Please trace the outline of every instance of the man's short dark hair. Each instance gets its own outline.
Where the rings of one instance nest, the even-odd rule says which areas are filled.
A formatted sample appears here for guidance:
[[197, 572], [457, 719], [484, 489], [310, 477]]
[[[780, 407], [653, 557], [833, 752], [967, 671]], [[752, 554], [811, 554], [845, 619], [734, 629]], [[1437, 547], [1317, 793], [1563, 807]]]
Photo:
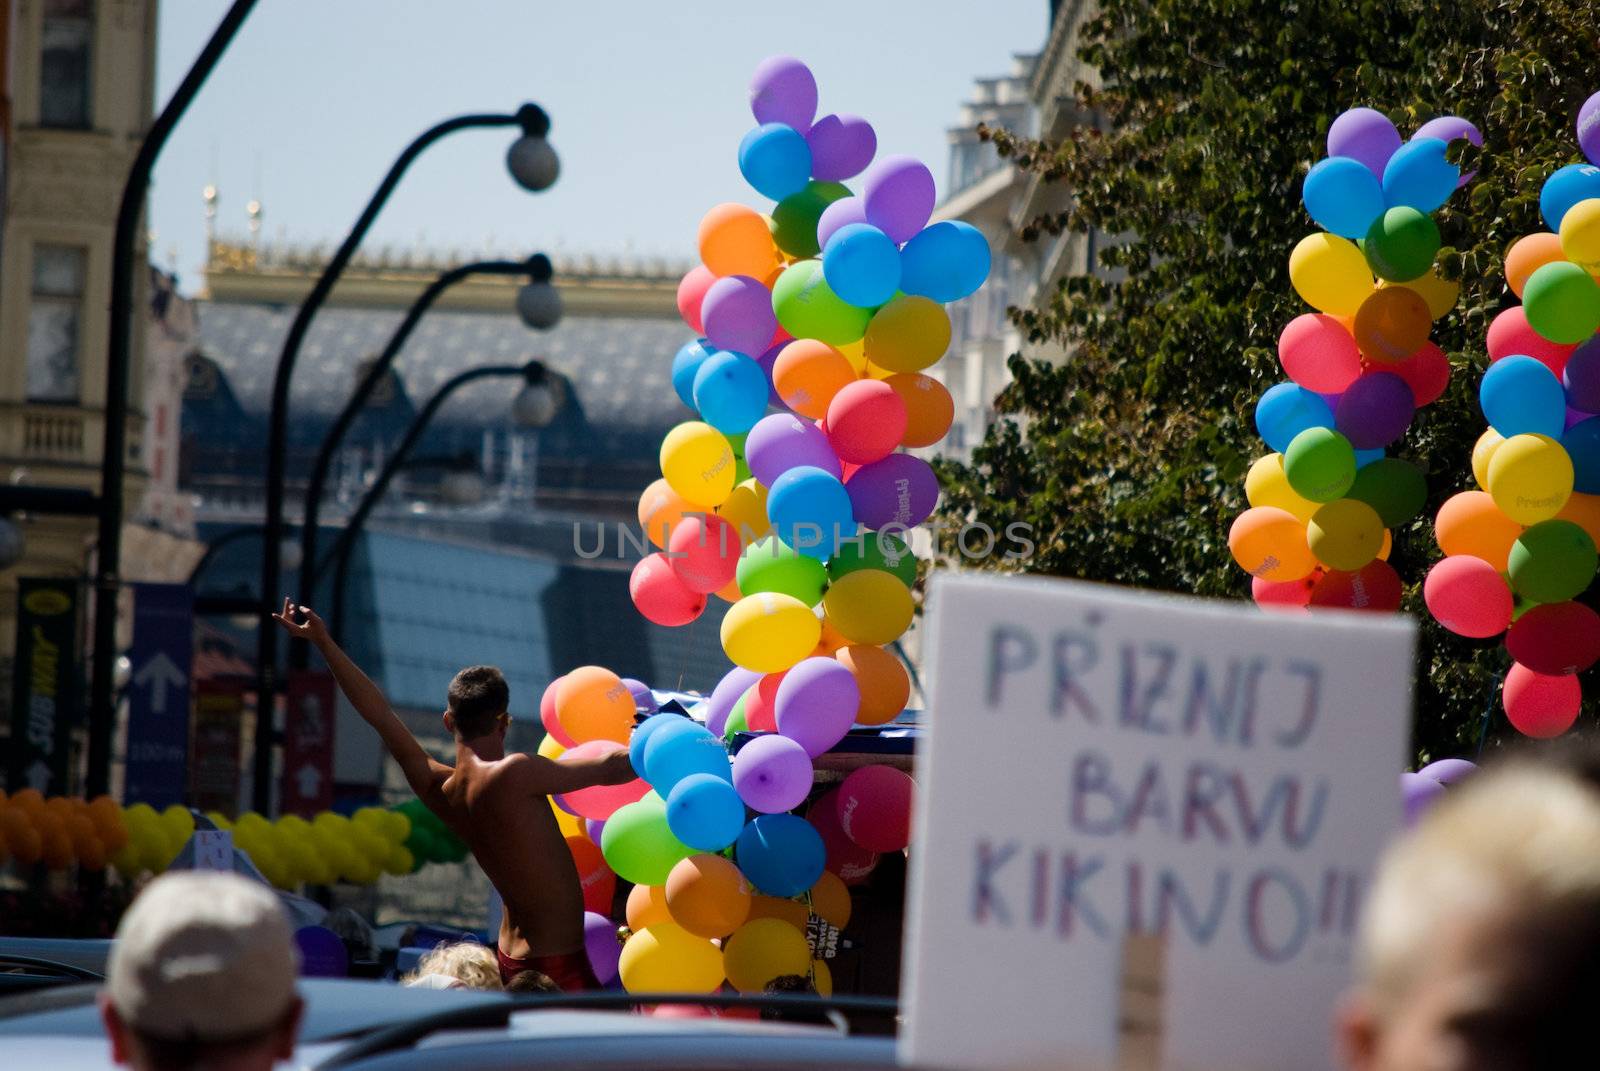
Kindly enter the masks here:
[[449, 709], [455, 721], [457, 733], [462, 740], [476, 739], [493, 731], [499, 718], [507, 712], [509, 701], [509, 690], [503, 674], [497, 667], [481, 665], [466, 668], [457, 673], [450, 684], [448, 692]]

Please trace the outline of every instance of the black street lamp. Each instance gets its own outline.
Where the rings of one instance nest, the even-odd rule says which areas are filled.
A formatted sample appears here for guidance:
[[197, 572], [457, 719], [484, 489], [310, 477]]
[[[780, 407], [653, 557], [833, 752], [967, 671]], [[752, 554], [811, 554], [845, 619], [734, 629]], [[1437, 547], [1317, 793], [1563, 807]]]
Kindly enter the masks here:
[[[544, 329], [553, 326], [560, 316], [560, 297], [551, 284], [552, 266], [547, 256], [537, 253], [525, 262], [496, 260], [475, 262], [451, 268], [437, 277], [417, 297], [379, 355], [371, 363], [353, 393], [323, 439], [313, 466], [304, 501], [298, 589], [303, 599], [313, 599], [318, 573], [316, 565], [319, 513], [325, 485], [336, 451], [390, 368], [421, 318], [447, 288], [474, 275], [528, 275], [530, 282], [519, 293], [518, 306], [531, 305], [539, 315], [523, 317], [530, 327]], [[290, 641], [290, 666], [303, 670], [309, 662], [309, 644], [302, 640]]]
[[454, 132], [470, 129], [519, 126], [523, 135], [508, 149], [507, 166], [516, 182], [536, 193], [554, 183], [559, 171], [557, 157], [545, 139], [551, 123], [542, 108], [530, 102], [511, 114], [469, 114], [443, 121], [421, 134], [400, 154], [297, 311], [286, 336], [275, 371], [268, 434], [263, 536], [266, 549], [262, 561], [261, 601], [258, 607], [257, 690], [258, 711], [254, 741], [254, 807], [260, 814], [271, 811], [277, 656], [277, 629], [271, 624], [272, 596], [281, 589], [281, 563], [275, 548], [282, 539], [289, 389], [294, 366], [313, 317], [322, 306], [389, 197], [412, 162], [431, 145]]

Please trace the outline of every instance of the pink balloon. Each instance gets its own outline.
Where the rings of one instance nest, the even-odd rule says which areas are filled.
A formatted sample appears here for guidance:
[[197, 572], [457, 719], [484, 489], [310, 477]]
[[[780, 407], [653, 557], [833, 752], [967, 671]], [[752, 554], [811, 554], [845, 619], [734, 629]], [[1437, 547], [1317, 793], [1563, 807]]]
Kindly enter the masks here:
[[[564, 793], [564, 808], [576, 815], [588, 819], [606, 820], [620, 807], [641, 800], [650, 790], [650, 786], [640, 777], [620, 785], [598, 785]], [[607, 740], [592, 740], [579, 745], [563, 753], [556, 761], [566, 763], [583, 760], [602, 759], [616, 752], [628, 750], [626, 745]]]
[[1424, 584], [1424, 598], [1430, 612], [1445, 629], [1462, 636], [1480, 639], [1492, 637], [1506, 630], [1511, 622], [1514, 601], [1508, 583], [1494, 567], [1481, 559], [1468, 555], [1457, 555], [1438, 561], [1429, 572]]
[[818, 797], [807, 810], [806, 817], [822, 837], [826, 853], [825, 869], [834, 873], [848, 885], [857, 885], [866, 880], [879, 863], [879, 853], [859, 846], [846, 835], [840, 821], [838, 802], [840, 791], [835, 788]]
[[1397, 572], [1385, 560], [1375, 559], [1357, 571], [1327, 570], [1313, 587], [1309, 606], [1387, 613], [1399, 611], [1403, 594], [1403, 584]]
[[701, 311], [703, 301], [708, 290], [717, 279], [716, 275], [703, 265], [695, 265], [683, 278], [678, 286], [676, 298], [678, 311], [686, 324], [698, 335], [702, 335], [704, 331]]
[[1264, 610], [1291, 612], [1307, 609], [1315, 581], [1315, 575], [1297, 580], [1284, 582], [1267, 581], [1260, 577], [1252, 577], [1252, 597], [1258, 606]]
[[1576, 675], [1555, 676], [1540, 674], [1519, 663], [1513, 665], [1507, 674], [1502, 689], [1502, 698], [1505, 711], [1513, 727], [1526, 736], [1542, 739], [1560, 735], [1570, 728], [1578, 715], [1582, 697], [1579, 681]]
[[1352, 334], [1334, 317], [1319, 313], [1309, 313], [1297, 317], [1284, 328], [1278, 340], [1280, 362], [1291, 380], [1310, 390], [1322, 393], [1341, 393], [1361, 374], [1361, 354]]
[[733, 275], [717, 279], [706, 292], [701, 307], [701, 314], [707, 339], [716, 347], [754, 358], [760, 356], [769, 346], [777, 325], [771, 302], [771, 293], [761, 281], [746, 276]]
[[1567, 360], [1577, 346], [1550, 342], [1531, 328], [1522, 305], [1513, 305], [1499, 313], [1491, 323], [1486, 334], [1486, 345], [1491, 361], [1518, 354], [1532, 356], [1548, 366], [1557, 376], [1561, 376]]
[[870, 164], [877, 147], [875, 132], [869, 123], [859, 116], [830, 114], [817, 119], [805, 137], [812, 154], [812, 175], [816, 180], [841, 182], [858, 174]]
[[777, 728], [775, 710], [776, 698], [780, 686], [788, 670], [765, 674], [747, 693], [745, 709], [747, 729], [754, 732], [775, 732]]
[[814, 774], [811, 757], [799, 743], [782, 735], [766, 733], [744, 745], [733, 759], [733, 785], [747, 806], [761, 813], [780, 813], [789, 811], [803, 803], [812, 788]]
[[836, 804], [842, 830], [855, 843], [861, 847], [878, 853], [903, 850], [910, 843], [912, 801], [915, 785], [910, 776], [893, 767], [876, 765], [861, 767], [849, 774], [839, 786]]
[[640, 560], [633, 569], [629, 583], [630, 595], [640, 614], [655, 624], [670, 627], [682, 626], [696, 620], [706, 607], [706, 596], [687, 587], [664, 554], [656, 552]]
[[1450, 367], [1448, 359], [1442, 350], [1432, 341], [1427, 341], [1412, 355], [1388, 368], [1406, 382], [1410, 388], [1417, 408], [1430, 404], [1440, 398], [1448, 386], [1450, 376]]
[[668, 561], [682, 583], [691, 591], [706, 594], [720, 590], [734, 579], [742, 547], [740, 536], [734, 526], [718, 514], [688, 514], [672, 529], [668, 543]]
[[778, 732], [800, 744], [813, 759], [827, 751], [846, 735], [854, 723], [860, 704], [860, 689], [854, 674], [846, 665], [831, 657], [811, 657], [802, 660], [786, 672], [776, 692], [775, 719]]
[[558, 676], [548, 684], [541, 697], [540, 704], [540, 719], [547, 735], [551, 736], [564, 748], [571, 748], [575, 743], [562, 727], [556, 713], [555, 700], [556, 692], [563, 678]]
[[880, 460], [892, 453], [904, 435], [908, 418], [906, 405], [900, 393], [883, 380], [863, 379], [849, 383], [837, 391], [828, 406], [824, 426], [830, 444], [842, 462], [860, 465]]

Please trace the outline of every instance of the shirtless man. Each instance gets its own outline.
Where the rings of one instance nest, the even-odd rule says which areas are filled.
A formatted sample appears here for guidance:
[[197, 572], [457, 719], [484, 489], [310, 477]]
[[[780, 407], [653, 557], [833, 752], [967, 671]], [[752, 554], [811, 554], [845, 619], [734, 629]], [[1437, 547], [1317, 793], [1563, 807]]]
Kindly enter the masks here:
[[283, 611], [274, 616], [287, 631], [316, 645], [355, 711], [376, 730], [418, 798], [466, 843], [505, 904], [497, 951], [502, 982], [530, 969], [544, 973], [568, 991], [597, 987], [584, 951], [583, 896], [576, 868], [546, 797], [596, 785], [625, 783], [636, 778], [625, 749], [605, 758], [558, 763], [532, 754], [505, 754], [505, 735], [509, 725], [507, 685], [499, 670], [485, 665], [465, 668], [451, 681], [443, 722], [457, 744], [454, 768], [431, 759], [392, 709], [381, 691], [331, 639], [322, 620], [311, 609], [285, 601]]

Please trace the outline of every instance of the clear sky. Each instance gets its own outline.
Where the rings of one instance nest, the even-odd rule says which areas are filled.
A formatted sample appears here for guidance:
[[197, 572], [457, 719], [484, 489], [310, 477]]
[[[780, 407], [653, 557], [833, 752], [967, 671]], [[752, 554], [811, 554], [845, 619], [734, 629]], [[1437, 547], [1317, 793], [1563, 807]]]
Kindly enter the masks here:
[[[706, 208], [728, 199], [766, 206], [737, 173], [736, 145], [753, 122], [747, 103], [748, 76], [762, 57], [785, 52], [807, 61], [820, 83], [820, 110], [860, 113], [876, 126], [880, 152], [907, 152], [926, 161], [944, 189], [947, 130], [978, 76], [1005, 73], [1012, 53], [1037, 51], [1048, 27], [1047, 0], [796, 0], [784, 4], [750, 0], [261, 0], [160, 157], [151, 204], [154, 260], [177, 264], [185, 291], [196, 289], [204, 256], [202, 188], [211, 181], [220, 188], [219, 233], [242, 237], [250, 198], [262, 200], [266, 241], [337, 244], [403, 145], [436, 121], [462, 112], [511, 111], [527, 99], [546, 107], [563, 167], [559, 184], [541, 195], [528, 194], [512, 183], [502, 161], [512, 130], [470, 131], [445, 139], [414, 165], [368, 237], [365, 249], [424, 247], [472, 256], [534, 252], [691, 256], [696, 224]], [[157, 100], [164, 103], [228, 5], [222, 0], [161, 0]]]

